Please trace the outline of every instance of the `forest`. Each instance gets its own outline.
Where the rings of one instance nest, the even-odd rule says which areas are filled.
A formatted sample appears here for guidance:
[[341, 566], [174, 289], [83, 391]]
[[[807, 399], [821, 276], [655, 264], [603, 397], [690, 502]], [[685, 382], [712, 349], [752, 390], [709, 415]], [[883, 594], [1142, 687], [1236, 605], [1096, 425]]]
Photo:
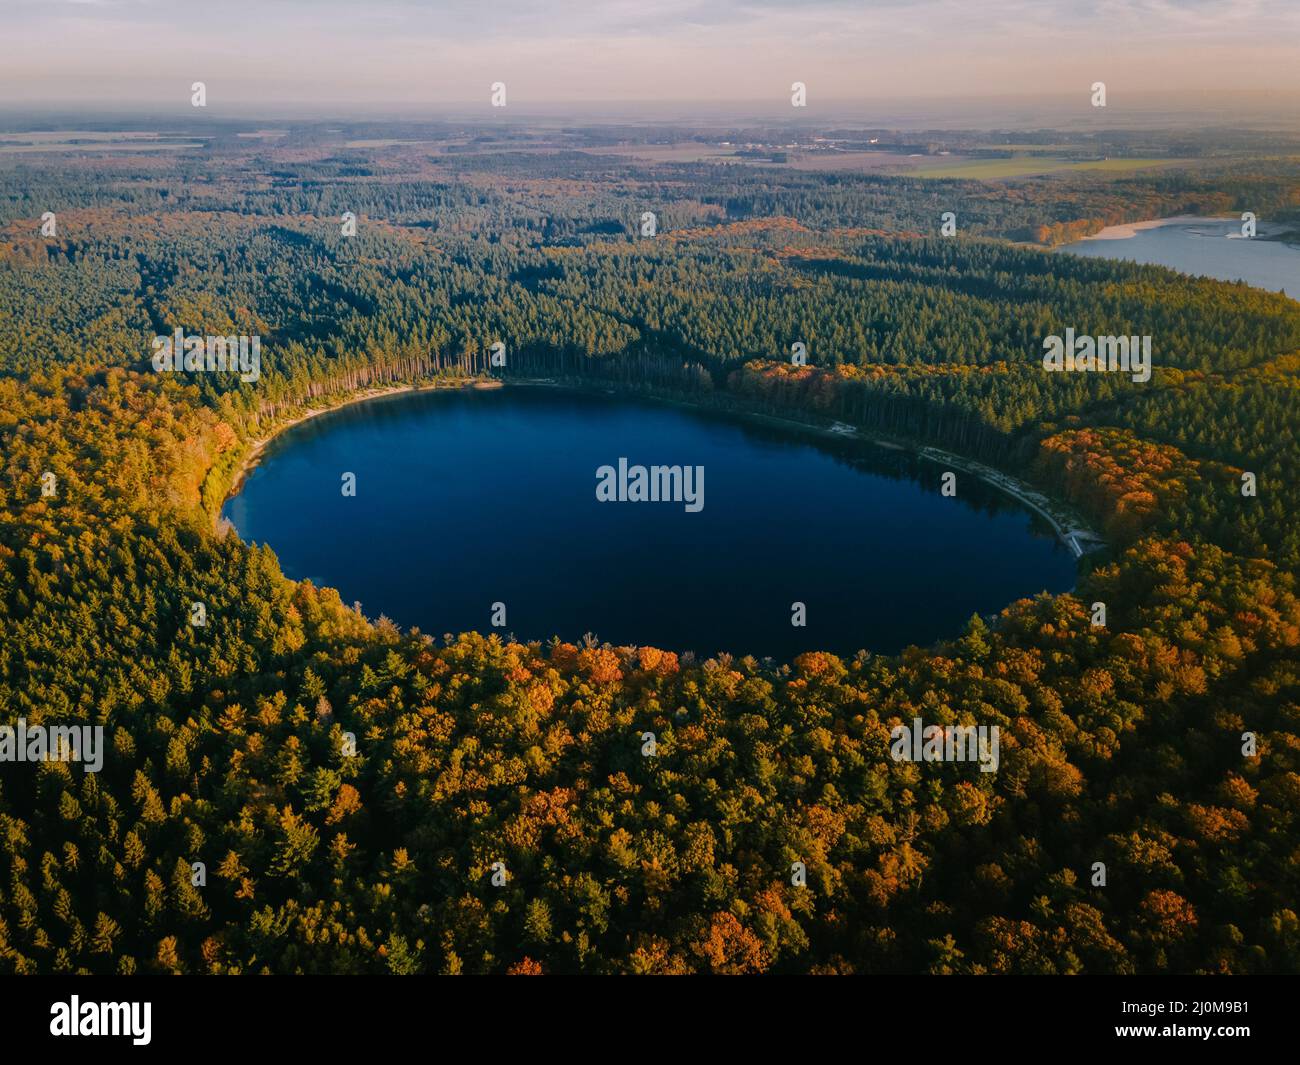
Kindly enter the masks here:
[[[1300, 211], [1300, 157], [1273, 153], [1121, 175], [1062, 175], [994, 183], [634, 160], [598, 152], [347, 148], [320, 135], [279, 148], [220, 136], [197, 154], [0, 157], [0, 722], [104, 725], [104, 768], [0, 763], [0, 973], [629, 973], [1300, 973], [1300, 309], [1291, 296], [1124, 263], [1052, 254], [1051, 246], [1106, 224], [1180, 212]], [[409, 631], [344, 605], [335, 591], [284, 578], [273, 552], [219, 527], [215, 517], [250, 449], [300, 412], [393, 384], [453, 384], [489, 375], [590, 384], [822, 424], [840, 421], [906, 446], [936, 445], [1012, 473], [1084, 512], [1107, 537], [1106, 550], [1084, 557], [1073, 593], [1018, 601], [932, 647], [840, 657], [813, 648], [788, 663], [642, 647]], [[1154, 376], [1043, 374], [1040, 338], [1063, 330], [1153, 337]], [[174, 330], [261, 336], [262, 376], [154, 374], [149, 341]], [[890, 758], [891, 728], [914, 720], [1001, 728], [1000, 768]], [[941, 212], [956, 212], [958, 236], [939, 235]], [[504, 370], [486, 357], [498, 340], [509, 352]], [[656, 213], [657, 235], [641, 236], [642, 212]]]

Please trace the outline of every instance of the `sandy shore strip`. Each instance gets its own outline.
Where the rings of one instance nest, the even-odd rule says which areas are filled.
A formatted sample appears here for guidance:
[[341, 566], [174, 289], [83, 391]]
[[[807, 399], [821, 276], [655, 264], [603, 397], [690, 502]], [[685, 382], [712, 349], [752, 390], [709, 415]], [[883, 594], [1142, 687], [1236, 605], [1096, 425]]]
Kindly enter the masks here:
[[1181, 215], [1167, 218], [1149, 220], [1106, 227], [1094, 235], [1084, 238], [1080, 243], [1088, 241], [1132, 239], [1141, 231], [1172, 225], [1185, 225], [1219, 223], [1238, 221], [1237, 217], [1229, 215], [1214, 217], [1187, 215]]

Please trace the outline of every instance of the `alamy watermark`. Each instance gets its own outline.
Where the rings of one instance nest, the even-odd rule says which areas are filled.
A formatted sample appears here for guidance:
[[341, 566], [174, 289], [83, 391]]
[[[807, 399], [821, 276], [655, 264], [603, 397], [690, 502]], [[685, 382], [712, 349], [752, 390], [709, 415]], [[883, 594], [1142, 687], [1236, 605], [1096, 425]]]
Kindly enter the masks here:
[[1064, 337], [1054, 335], [1044, 338], [1043, 368], [1052, 372], [1130, 372], [1135, 383], [1146, 383], [1151, 377], [1151, 336], [1077, 336], [1072, 328], [1066, 328]]
[[914, 718], [911, 726], [898, 724], [891, 731], [891, 755], [895, 761], [921, 762], [925, 761], [980, 762], [980, 772], [995, 772], [999, 766], [1000, 732], [999, 726], [934, 725], [924, 726], [920, 718]]
[[629, 465], [626, 457], [619, 457], [617, 468], [606, 464], [596, 470], [596, 499], [601, 502], [671, 502], [684, 503], [685, 512], [700, 512], [704, 506], [704, 467], [700, 466]]
[[0, 762], [80, 761], [84, 772], [95, 773], [102, 769], [104, 758], [104, 726], [74, 725], [28, 726], [25, 719], [20, 716], [16, 726], [0, 725]]
[[133, 1045], [148, 1045], [151, 1040], [151, 1003], [81, 1001], [79, 995], [72, 995], [69, 1002], [57, 1001], [50, 1006], [51, 1018], [49, 1029], [51, 1036], [92, 1036], [131, 1037]]
[[178, 327], [171, 336], [156, 336], [152, 342], [153, 353], [151, 361], [155, 371], [162, 372], [200, 371], [211, 372], [239, 372], [241, 381], [245, 383], [256, 382], [260, 377], [260, 336], [185, 335], [183, 329]]

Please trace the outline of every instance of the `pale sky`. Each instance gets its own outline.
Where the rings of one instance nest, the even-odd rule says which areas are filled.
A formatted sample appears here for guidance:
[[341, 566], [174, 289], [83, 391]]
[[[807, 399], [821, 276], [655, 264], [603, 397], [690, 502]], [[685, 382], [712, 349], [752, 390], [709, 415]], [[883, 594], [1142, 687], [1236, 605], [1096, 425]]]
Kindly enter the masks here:
[[486, 104], [492, 81], [507, 83], [510, 104], [641, 101], [787, 101], [792, 80], [807, 83], [810, 113], [819, 102], [931, 97], [1058, 96], [1082, 92], [1101, 79], [1112, 100], [1156, 90], [1200, 95], [1231, 90], [1300, 91], [1300, 0], [593, 0], [0, 0], [0, 107], [63, 103], [143, 103], [163, 109], [187, 106], [191, 81], [206, 82], [210, 106], [286, 103], [331, 106]]

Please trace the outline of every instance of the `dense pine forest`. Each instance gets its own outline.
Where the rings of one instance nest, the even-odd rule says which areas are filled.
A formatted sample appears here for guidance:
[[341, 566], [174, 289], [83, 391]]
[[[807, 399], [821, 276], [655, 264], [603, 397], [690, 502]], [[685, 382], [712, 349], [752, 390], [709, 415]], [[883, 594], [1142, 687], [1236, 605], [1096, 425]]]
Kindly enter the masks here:
[[[1288, 295], [1050, 250], [1109, 224], [1185, 212], [1300, 219], [1300, 159], [1295, 147], [1120, 174], [1085, 172], [986, 182], [690, 162], [653, 164], [603, 152], [594, 133], [554, 149], [470, 139], [440, 153], [402, 143], [350, 148], [319, 130], [268, 144], [219, 128], [199, 152], [0, 155], [0, 722], [102, 724], [108, 746], [101, 773], [68, 762], [0, 763], [0, 973], [1300, 973], [1300, 303]], [[1108, 544], [1082, 560], [1075, 593], [1021, 601], [933, 647], [841, 658], [814, 648], [787, 663], [641, 647], [408, 631], [345, 606], [335, 591], [285, 579], [271, 550], [246, 544], [215, 519], [250, 450], [297, 414], [388, 386], [456, 383], [487, 375], [586, 383], [823, 424], [837, 420], [907, 446], [934, 445], [1012, 473], [1088, 515]], [[913, 719], [1001, 728], [1001, 768], [891, 759], [890, 728]], [[261, 336], [261, 377], [154, 372], [149, 342], [180, 327], [193, 334]], [[1154, 375], [1044, 373], [1041, 338], [1065, 331], [1152, 337]]]

